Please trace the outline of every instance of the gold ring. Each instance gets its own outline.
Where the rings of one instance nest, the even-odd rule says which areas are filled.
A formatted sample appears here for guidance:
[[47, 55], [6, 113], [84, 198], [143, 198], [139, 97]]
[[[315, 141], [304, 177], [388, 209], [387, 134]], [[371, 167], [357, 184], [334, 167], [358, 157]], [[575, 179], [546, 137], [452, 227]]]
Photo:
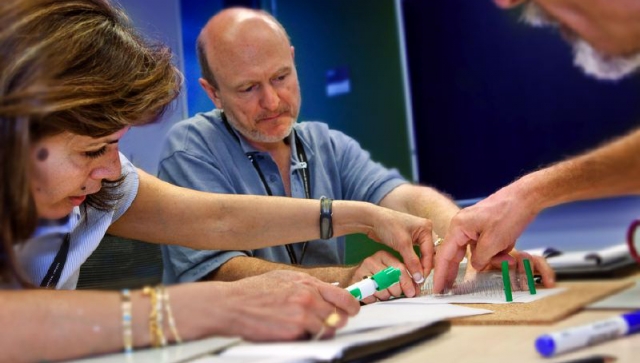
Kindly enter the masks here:
[[340, 315], [336, 312], [332, 312], [324, 321], [324, 325], [330, 328], [334, 328], [339, 324], [340, 320]]
[[340, 321], [340, 315], [336, 312], [331, 313], [323, 322], [323, 324], [321, 328], [311, 339], [312, 341], [316, 341], [321, 339], [325, 332], [327, 327], [330, 328], [336, 328]]
[[444, 242], [444, 239], [442, 237], [438, 237], [434, 242], [434, 247], [438, 247], [440, 245]]

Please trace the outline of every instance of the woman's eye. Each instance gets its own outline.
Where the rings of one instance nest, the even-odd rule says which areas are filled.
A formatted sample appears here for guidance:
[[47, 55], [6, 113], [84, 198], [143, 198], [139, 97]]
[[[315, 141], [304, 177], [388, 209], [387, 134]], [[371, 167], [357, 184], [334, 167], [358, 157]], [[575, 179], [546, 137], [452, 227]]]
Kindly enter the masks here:
[[105, 154], [107, 150], [107, 146], [106, 146], [94, 151], [88, 151], [84, 152], [85, 156], [91, 158], [97, 158]]

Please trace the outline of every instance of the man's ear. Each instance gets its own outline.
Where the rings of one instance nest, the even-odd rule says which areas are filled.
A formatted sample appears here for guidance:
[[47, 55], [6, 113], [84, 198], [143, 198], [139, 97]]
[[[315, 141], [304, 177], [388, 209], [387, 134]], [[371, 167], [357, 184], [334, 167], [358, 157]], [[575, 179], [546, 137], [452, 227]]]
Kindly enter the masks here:
[[214, 87], [206, 80], [203, 78], [199, 78], [198, 81], [201, 86], [207, 95], [217, 108], [219, 104], [220, 106], [220, 100], [218, 96], [218, 90]]
[[295, 59], [295, 50], [294, 46], [289, 47], [291, 48], [291, 51], [292, 59], [296, 60]]
[[524, 0], [494, 0], [494, 2], [498, 7], [503, 8], [509, 8], [517, 6], [526, 1]]

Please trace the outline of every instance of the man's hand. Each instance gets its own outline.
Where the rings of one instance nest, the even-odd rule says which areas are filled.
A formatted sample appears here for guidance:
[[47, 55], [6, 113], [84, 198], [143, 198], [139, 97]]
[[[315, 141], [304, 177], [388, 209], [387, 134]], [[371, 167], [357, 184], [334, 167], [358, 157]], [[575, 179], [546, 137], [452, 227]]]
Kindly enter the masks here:
[[525, 200], [516, 196], [517, 185], [513, 184], [504, 188], [487, 198], [470, 207], [463, 209], [456, 214], [451, 222], [443, 243], [439, 248], [435, 257], [434, 292], [440, 292], [453, 283], [457, 275], [459, 262], [465, 257], [467, 245], [470, 245], [471, 255], [470, 264], [477, 270], [483, 270], [488, 264], [495, 265], [506, 259], [513, 265], [514, 259], [508, 254], [514, 247], [516, 240], [535, 216], [537, 212], [525, 204]]
[[400, 278], [400, 282], [390, 287], [362, 300], [363, 303], [367, 304], [375, 302], [377, 300], [388, 300], [391, 296], [395, 297], [399, 297], [403, 295], [407, 297], [412, 297], [416, 295], [419, 290], [418, 286], [409, 275], [405, 266], [395, 257], [391, 254], [385, 251], [378, 251], [361, 262], [353, 271], [348, 285], [356, 283], [366, 277], [371, 276], [390, 266], [398, 268], [402, 272]]

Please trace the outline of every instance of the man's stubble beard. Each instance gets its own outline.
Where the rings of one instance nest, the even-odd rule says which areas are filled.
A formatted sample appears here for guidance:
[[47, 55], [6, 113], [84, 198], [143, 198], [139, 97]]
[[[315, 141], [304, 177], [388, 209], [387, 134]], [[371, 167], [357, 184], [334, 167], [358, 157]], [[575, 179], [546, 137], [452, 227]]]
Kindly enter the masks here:
[[[629, 56], [608, 56], [597, 50], [574, 33], [570, 33], [568, 41], [572, 47], [574, 55], [574, 65], [581, 69], [586, 74], [600, 80], [616, 81], [628, 76], [640, 67], [640, 52]], [[529, 25], [536, 27], [558, 27], [559, 25], [546, 11], [533, 2], [528, 2], [525, 6], [522, 16], [522, 20]], [[562, 30], [570, 31], [568, 28]]]

